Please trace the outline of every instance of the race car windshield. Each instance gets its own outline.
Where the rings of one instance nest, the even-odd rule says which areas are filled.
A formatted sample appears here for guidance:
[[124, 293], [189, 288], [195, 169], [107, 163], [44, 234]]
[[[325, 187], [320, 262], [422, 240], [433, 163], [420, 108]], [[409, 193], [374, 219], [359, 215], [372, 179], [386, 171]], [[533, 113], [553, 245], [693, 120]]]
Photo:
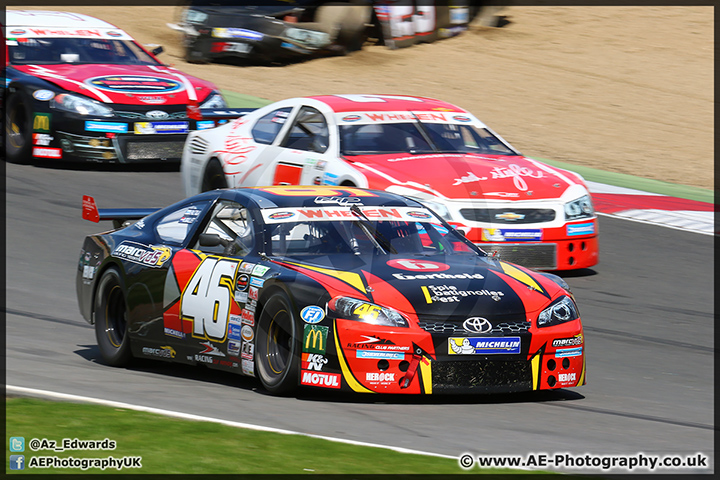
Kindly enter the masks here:
[[370, 221], [363, 219], [350, 219], [341, 221], [310, 221], [288, 222], [268, 225], [270, 239], [265, 243], [272, 246], [268, 255], [279, 256], [339, 255], [372, 255], [401, 254], [408, 255], [465, 254], [485, 256], [483, 252], [455, 231], [440, 224], [408, 221]]
[[142, 50], [135, 42], [128, 40], [75, 38], [24, 38], [7, 42], [10, 63], [14, 65], [84, 64], [112, 64], [135, 65], [162, 65]]
[[488, 130], [467, 124], [415, 122], [406, 123], [377, 123], [361, 125], [340, 125], [341, 154], [347, 156], [371, 154], [388, 154], [407, 153], [416, 154], [439, 153], [472, 153], [498, 155], [518, 155], [518, 153], [510, 148]]

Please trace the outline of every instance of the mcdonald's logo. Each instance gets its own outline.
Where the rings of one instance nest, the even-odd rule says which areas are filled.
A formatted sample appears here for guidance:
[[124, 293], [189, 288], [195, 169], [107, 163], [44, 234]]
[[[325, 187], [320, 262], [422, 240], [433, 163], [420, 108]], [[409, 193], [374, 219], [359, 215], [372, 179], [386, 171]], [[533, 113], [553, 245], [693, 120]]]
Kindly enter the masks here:
[[38, 132], [50, 132], [50, 126], [51, 114], [44, 114], [36, 113], [34, 116], [33, 131]]
[[325, 354], [327, 345], [328, 327], [315, 325], [305, 325], [303, 341], [303, 351], [311, 353]]

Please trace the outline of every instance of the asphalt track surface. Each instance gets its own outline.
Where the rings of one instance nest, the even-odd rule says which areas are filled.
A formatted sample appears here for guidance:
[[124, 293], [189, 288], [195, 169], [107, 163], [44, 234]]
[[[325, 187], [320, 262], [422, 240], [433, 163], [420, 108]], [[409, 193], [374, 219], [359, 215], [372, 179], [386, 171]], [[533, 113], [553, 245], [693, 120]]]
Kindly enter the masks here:
[[94, 195], [99, 207], [161, 207], [183, 198], [178, 168], [41, 167], [6, 165], [6, 273], [7, 277], [6, 384], [87, 396], [284, 429], [458, 456], [463, 453], [488, 454], [564, 453], [604, 455], [665, 454], [690, 455], [700, 452], [710, 457], [710, 468], [694, 472], [714, 472], [713, 237], [605, 217], [600, 217], [600, 262], [595, 268], [564, 275], [577, 297], [585, 330], [588, 385], [578, 388], [509, 396], [407, 397], [338, 394], [315, 389], [287, 398], [269, 397], [255, 379], [193, 367], [147, 361], [128, 370], [103, 365], [92, 329], [79, 314], [75, 293], [75, 270], [83, 237], [107, 227], [80, 219], [82, 194]]

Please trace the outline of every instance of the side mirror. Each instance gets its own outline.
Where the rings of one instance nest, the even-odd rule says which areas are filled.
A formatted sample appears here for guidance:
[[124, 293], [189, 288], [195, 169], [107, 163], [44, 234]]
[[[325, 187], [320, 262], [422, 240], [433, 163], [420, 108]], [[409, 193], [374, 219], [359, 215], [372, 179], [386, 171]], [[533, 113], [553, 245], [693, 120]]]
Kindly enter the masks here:
[[199, 237], [199, 242], [200, 246], [212, 247], [217, 246], [221, 246], [219, 245], [225, 246], [226, 242], [217, 234], [207, 233], [202, 233]]
[[164, 52], [164, 48], [162, 46], [158, 45], [157, 46], [153, 45], [149, 45], [147, 46], [152, 46], [156, 47], [149, 51], [155, 56], [157, 56]]

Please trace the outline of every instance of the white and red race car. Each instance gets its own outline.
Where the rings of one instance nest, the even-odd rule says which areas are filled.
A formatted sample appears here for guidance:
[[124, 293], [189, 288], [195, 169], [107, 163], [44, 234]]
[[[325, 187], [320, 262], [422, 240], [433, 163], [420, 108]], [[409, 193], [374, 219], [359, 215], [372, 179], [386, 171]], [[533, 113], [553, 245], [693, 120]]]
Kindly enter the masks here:
[[160, 62], [155, 56], [162, 51], [161, 47], [148, 51], [122, 30], [100, 19], [70, 12], [27, 10], [7, 10], [3, 27], [6, 46], [4, 67], [6, 155], [10, 162], [23, 163], [36, 159], [111, 162], [179, 161], [186, 134], [191, 130], [214, 127], [221, 121], [237, 117], [237, 113], [225, 111], [226, 103], [215, 84], [185, 74]]
[[544, 164], [521, 154], [469, 112], [449, 103], [427, 98], [390, 95], [327, 95], [284, 100], [262, 107], [218, 128], [192, 133], [187, 138], [181, 161], [182, 178], [187, 195], [224, 187], [283, 185], [335, 185], [379, 189], [403, 195], [420, 201], [440, 215], [488, 252], [497, 252], [502, 259], [540, 270], [565, 270], [591, 267], [598, 262], [598, 226], [589, 191], [580, 175]]

